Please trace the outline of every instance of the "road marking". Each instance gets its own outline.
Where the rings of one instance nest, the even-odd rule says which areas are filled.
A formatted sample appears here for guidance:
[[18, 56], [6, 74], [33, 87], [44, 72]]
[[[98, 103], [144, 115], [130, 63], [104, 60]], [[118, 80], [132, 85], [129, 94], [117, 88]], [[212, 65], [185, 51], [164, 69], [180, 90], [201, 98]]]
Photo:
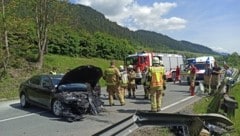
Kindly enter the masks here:
[[186, 98], [174, 103], [169, 105], [162, 108], [161, 109], [161, 110], [165, 110], [174, 106], [178, 104], [188, 100], [194, 97], [195, 96], [190, 96]]
[[[17, 119], [26, 117], [39, 114], [46, 112], [48, 111], [39, 111], [41, 112], [32, 113], [20, 116], [18, 116], [10, 118], [0, 120], [0, 123], [8, 121]], [[174, 106], [178, 104], [188, 100], [194, 97], [195, 96], [190, 96], [186, 98], [174, 103], [169, 105], [162, 108], [161, 109], [161, 110], [165, 110]]]
[[17, 119], [26, 117], [34, 115], [39, 114], [46, 112], [47, 111], [39, 111], [41, 112], [32, 113], [20, 116], [18, 116], [10, 118], [0, 120], [0, 123], [8, 121]]

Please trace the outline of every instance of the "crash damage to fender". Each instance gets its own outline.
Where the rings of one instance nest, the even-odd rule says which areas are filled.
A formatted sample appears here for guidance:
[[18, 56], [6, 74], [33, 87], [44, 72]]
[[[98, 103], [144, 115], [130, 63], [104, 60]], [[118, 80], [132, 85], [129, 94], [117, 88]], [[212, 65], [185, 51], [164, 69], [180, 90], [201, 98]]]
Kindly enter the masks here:
[[70, 121], [79, 120], [83, 118], [83, 114], [89, 113], [95, 115], [102, 111], [103, 102], [100, 99], [100, 98], [97, 91], [96, 93], [95, 87], [102, 76], [102, 71], [100, 68], [90, 65], [86, 65], [88, 66], [81, 66], [74, 69], [65, 74], [64, 76], [57, 87], [57, 92], [55, 95], [55, 99], [59, 101], [60, 101], [61, 105], [59, 106], [54, 106], [56, 107], [60, 107], [60, 112], [61, 110], [60, 116], [67, 118], [69, 122]]
[[173, 133], [174, 134], [178, 136], [197, 136], [200, 134], [201, 130], [206, 129], [209, 133], [209, 135], [221, 135], [226, 132], [232, 130], [233, 126], [233, 122], [226, 117], [222, 115], [218, 114], [193, 114], [189, 115], [185, 114], [161, 113], [151, 113], [142, 111], [138, 111], [133, 115], [132, 115], [113, 125], [93, 135], [96, 136], [107, 136], [114, 135], [114, 136], [118, 135], [120, 136], [125, 135], [129, 135], [133, 132], [145, 126], [159, 126], [168, 127]]

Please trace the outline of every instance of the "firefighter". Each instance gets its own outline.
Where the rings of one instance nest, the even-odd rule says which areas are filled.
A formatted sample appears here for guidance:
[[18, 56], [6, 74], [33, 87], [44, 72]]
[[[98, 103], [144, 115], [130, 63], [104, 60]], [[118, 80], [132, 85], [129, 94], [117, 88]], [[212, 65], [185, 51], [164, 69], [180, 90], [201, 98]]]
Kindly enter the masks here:
[[176, 81], [180, 81], [179, 82], [181, 85], [180, 74], [180, 68], [177, 64], [176, 70], [174, 82], [175, 85]]
[[162, 97], [164, 93], [163, 91], [166, 89], [166, 85], [165, 82], [166, 78], [165, 73], [165, 69], [162, 65], [158, 57], [153, 57], [153, 64], [149, 69], [148, 76], [150, 80], [150, 89], [151, 107], [151, 111], [153, 112], [157, 112], [161, 110]]
[[232, 77], [231, 79], [233, 72], [232, 74], [232, 70], [230, 70], [229, 66], [227, 64], [223, 64], [225, 65], [223, 66], [225, 71], [224, 76], [224, 80], [223, 80], [226, 86], [226, 88], [224, 89], [226, 89], [224, 93], [228, 94], [230, 89], [231, 83], [231, 81]]
[[132, 94], [134, 99], [135, 98], [136, 98], [135, 94], [136, 86], [135, 80], [136, 76], [136, 74], [134, 70], [132, 65], [129, 65], [128, 68], [128, 98], [131, 98]]
[[121, 77], [120, 84], [120, 91], [123, 96], [124, 102], [125, 100], [125, 93], [128, 86], [128, 77], [127, 70], [123, 67], [125, 66], [120, 65], [119, 69]]
[[207, 61], [204, 75], [204, 85], [206, 89], [204, 90], [209, 92], [207, 93], [210, 94], [211, 94], [211, 85], [212, 73], [212, 69], [210, 67], [210, 63], [208, 62]]
[[[220, 71], [222, 71], [221, 68], [222, 67], [219, 67], [217, 62], [215, 60], [214, 65], [212, 69], [212, 75], [211, 88], [215, 90], [219, 88], [218, 87], [220, 86], [220, 76], [222, 72]], [[212, 93], [214, 93], [213, 91]]]
[[149, 92], [150, 87], [149, 84], [150, 86], [148, 76], [147, 77], [148, 72], [148, 67], [145, 67], [144, 71], [143, 72], [142, 78], [142, 82], [144, 89], [144, 99], [150, 99], [150, 95]]
[[121, 104], [122, 105], [126, 104], [125, 103], [123, 99], [123, 97], [119, 90], [120, 88], [120, 77], [121, 77], [120, 73], [118, 69], [115, 65], [115, 62], [113, 61], [110, 62], [110, 67], [105, 70], [104, 73], [103, 78], [106, 82], [107, 87], [107, 91], [109, 95], [109, 105], [112, 106], [114, 105], [113, 98], [113, 96], [116, 92], [118, 96], [119, 98], [119, 100]]
[[195, 64], [191, 63], [190, 68], [189, 72], [190, 70], [190, 78], [189, 76], [190, 80], [190, 85], [189, 89], [191, 97], [192, 96], [194, 96], [195, 86], [196, 75], [197, 69], [194, 65]]

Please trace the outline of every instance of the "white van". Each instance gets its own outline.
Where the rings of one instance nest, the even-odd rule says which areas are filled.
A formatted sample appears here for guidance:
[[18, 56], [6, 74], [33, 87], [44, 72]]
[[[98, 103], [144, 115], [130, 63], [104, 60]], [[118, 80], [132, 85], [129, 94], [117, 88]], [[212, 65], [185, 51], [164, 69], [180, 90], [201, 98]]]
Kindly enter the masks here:
[[196, 63], [194, 64], [195, 66], [198, 70], [196, 74], [197, 74], [196, 79], [196, 81], [201, 80], [205, 79], [204, 78], [205, 68], [207, 63], [210, 64], [210, 68], [212, 68], [214, 65], [215, 60], [213, 56], [204, 56], [200, 57], [197, 57], [196, 59]]

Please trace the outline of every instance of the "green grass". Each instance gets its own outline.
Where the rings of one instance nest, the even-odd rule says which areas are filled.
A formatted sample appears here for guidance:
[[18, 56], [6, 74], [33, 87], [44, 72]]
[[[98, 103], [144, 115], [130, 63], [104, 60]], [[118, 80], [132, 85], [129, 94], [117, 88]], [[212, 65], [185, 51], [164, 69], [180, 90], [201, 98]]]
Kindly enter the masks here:
[[238, 109], [235, 110], [235, 116], [236, 117], [232, 118], [231, 119], [234, 123], [235, 132], [232, 134], [230, 135], [233, 136], [239, 136], [240, 134], [240, 109], [239, 111], [240, 107], [240, 83], [238, 84], [233, 87], [231, 92], [230, 95], [235, 97], [235, 99], [238, 103]]
[[[72, 69], [81, 65], [93, 65], [99, 67], [103, 70], [107, 68], [109, 65], [110, 60], [103, 59], [97, 58], [81, 58], [56, 55], [46, 55], [44, 59], [43, 69], [39, 71], [29, 68], [15, 69], [11, 69], [10, 71], [10, 75], [0, 81], [0, 99], [4, 98], [8, 99], [12, 99], [18, 97], [18, 89], [21, 82], [22, 82], [33, 75], [41, 73], [49, 73], [53, 67], [57, 67], [57, 73], [65, 73], [70, 69]], [[116, 66], [122, 65], [124, 61], [116, 61]], [[101, 78], [100, 83], [103, 86], [105, 82]]]
[[207, 113], [209, 103], [213, 100], [213, 97], [206, 97], [204, 98], [200, 101], [194, 104], [193, 108], [193, 112], [196, 113]]

